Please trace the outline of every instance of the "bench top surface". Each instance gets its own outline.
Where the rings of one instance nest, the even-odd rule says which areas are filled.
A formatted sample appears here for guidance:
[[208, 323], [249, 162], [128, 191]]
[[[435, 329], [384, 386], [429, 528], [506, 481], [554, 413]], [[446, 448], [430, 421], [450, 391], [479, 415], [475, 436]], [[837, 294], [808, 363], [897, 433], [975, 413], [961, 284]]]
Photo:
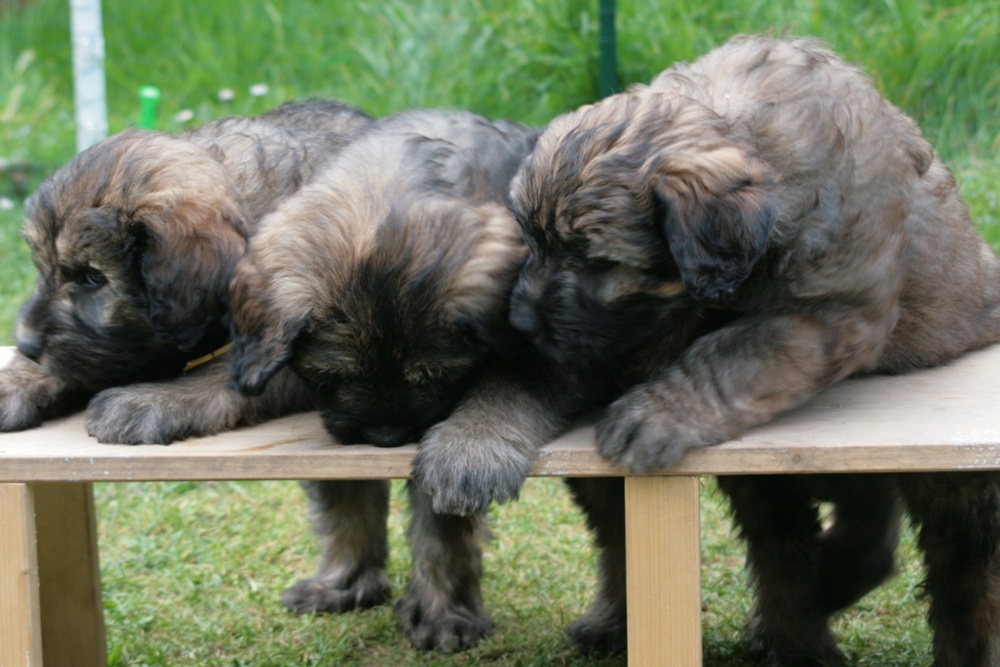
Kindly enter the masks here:
[[[664, 474], [698, 474], [873, 471], [885, 472], [966, 469], [1000, 469], [1000, 345], [967, 355], [949, 366], [898, 376], [874, 376], [847, 380], [816, 396], [811, 402], [727, 443], [689, 452], [679, 465]], [[193, 439], [169, 445], [126, 446], [100, 444], [87, 435], [82, 415], [53, 420], [34, 430], [0, 434], [0, 482], [262, 479], [363, 479], [408, 477], [416, 446], [384, 449], [364, 445], [342, 446], [332, 442], [315, 413], [303, 413], [208, 437]], [[593, 445], [593, 426], [584, 422], [544, 448], [532, 474], [539, 476], [589, 476], [621, 474], [601, 458]], [[0, 350], [0, 364], [6, 365], [10, 348]]]

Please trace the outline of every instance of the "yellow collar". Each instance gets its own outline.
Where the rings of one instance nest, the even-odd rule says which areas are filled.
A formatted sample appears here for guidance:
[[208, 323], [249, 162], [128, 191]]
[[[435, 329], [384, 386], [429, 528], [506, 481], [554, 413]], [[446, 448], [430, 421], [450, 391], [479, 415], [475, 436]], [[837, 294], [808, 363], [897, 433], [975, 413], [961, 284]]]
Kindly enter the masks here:
[[230, 342], [212, 352], [196, 359], [187, 362], [182, 372], [186, 373], [210, 361], [215, 358], [224, 354], [230, 350], [233, 344], [234, 343]]

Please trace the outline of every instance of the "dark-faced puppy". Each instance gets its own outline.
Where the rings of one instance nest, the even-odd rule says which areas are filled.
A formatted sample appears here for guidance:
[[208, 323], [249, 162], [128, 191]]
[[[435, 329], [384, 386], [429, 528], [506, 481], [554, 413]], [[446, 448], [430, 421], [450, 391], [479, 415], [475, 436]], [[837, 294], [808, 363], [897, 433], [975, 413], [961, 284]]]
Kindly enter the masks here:
[[[446, 416], [513, 336], [506, 319], [509, 293], [526, 252], [506, 203], [509, 181], [534, 142], [537, 132], [513, 124], [492, 122], [468, 113], [416, 110], [378, 121], [319, 177], [264, 220], [237, 269], [232, 288], [236, 329], [232, 380], [243, 393], [260, 393], [278, 371], [289, 365], [309, 388], [330, 434], [339, 442], [396, 446], [419, 440], [426, 429]], [[396, 611], [403, 629], [417, 648], [455, 650], [469, 647], [487, 633], [492, 623], [482, 604], [479, 582], [484, 516], [447, 517], [434, 514], [426, 495], [411, 485], [413, 577]], [[340, 611], [344, 599], [375, 598], [385, 586], [387, 484], [359, 481], [350, 494], [328, 484], [308, 486], [323, 552], [318, 573], [285, 592], [285, 605], [296, 611]], [[374, 497], [381, 498], [379, 531], [374, 518], [364, 519]]]
[[166, 443], [178, 438], [209, 433], [309, 407], [308, 398], [290, 373], [266, 395], [251, 401], [224, 389], [228, 373], [222, 364], [209, 364], [183, 376], [184, 365], [217, 349], [229, 339], [228, 281], [260, 218], [311, 178], [316, 169], [371, 121], [362, 112], [338, 102], [314, 101], [287, 104], [255, 118], [227, 118], [177, 136], [129, 129], [87, 149], [45, 181], [29, 201], [23, 230], [39, 274], [34, 293], [21, 309], [16, 330], [18, 356], [0, 375], [0, 430], [18, 430], [38, 425], [42, 419], [68, 413], [92, 398], [86, 415], [89, 432], [103, 442]]
[[[865, 76], [816, 43], [743, 36], [689, 65], [677, 65], [663, 72], [650, 86], [615, 96], [552, 121], [513, 183], [513, 205], [532, 251], [512, 299], [512, 322], [562, 365], [580, 400], [569, 397], [555, 408], [571, 414], [627, 387], [597, 423], [598, 445], [603, 455], [632, 473], [674, 465], [687, 449], [719, 443], [806, 401], [819, 390], [856, 372], [900, 372], [941, 364], [1000, 339], [1000, 264], [971, 223], [951, 175], [911, 120], [884, 99]], [[821, 665], [844, 663], [825, 621], [830, 612], [853, 601], [890, 572], [895, 534], [895, 480], [871, 476], [721, 478], [747, 545], [757, 596], [750, 628], [750, 641], [766, 664]], [[936, 667], [994, 665], [1000, 656], [1000, 560], [1000, 489], [993, 474], [903, 476], [898, 479], [907, 508], [921, 527]], [[604, 577], [598, 601], [576, 631], [583, 645], [623, 645], [624, 618], [619, 499], [606, 489], [577, 483], [576, 490], [598, 532]], [[822, 533], [813, 503], [818, 496], [837, 502], [834, 527]]]

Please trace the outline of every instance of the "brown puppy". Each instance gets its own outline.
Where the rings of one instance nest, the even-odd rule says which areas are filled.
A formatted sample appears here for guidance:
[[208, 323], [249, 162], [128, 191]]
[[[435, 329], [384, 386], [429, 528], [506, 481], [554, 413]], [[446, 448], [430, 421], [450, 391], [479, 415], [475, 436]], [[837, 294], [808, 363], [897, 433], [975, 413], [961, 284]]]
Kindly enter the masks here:
[[[509, 181], [534, 142], [537, 132], [513, 124], [492, 122], [468, 113], [414, 110], [375, 122], [367, 134], [348, 147], [319, 177], [264, 220], [238, 267], [232, 289], [236, 330], [232, 379], [242, 392], [258, 394], [278, 371], [289, 365], [305, 381], [321, 411], [325, 427], [338, 442], [396, 446], [419, 440], [427, 428], [447, 415], [496, 354], [503, 353], [513, 335], [507, 322], [508, 295], [526, 252], [506, 203]], [[492, 627], [480, 595], [481, 541], [486, 529], [484, 516], [446, 517], [433, 514], [427, 496], [411, 486], [413, 577], [395, 611], [414, 647], [456, 651], [475, 644]], [[333, 484], [307, 486], [313, 502], [314, 526], [324, 548], [318, 573], [286, 591], [284, 603], [295, 611], [339, 611], [348, 600], [379, 597], [385, 589], [387, 483], [358, 481], [348, 494]]]
[[312, 177], [314, 171], [371, 121], [368, 116], [340, 102], [312, 101], [287, 104], [255, 118], [226, 118], [177, 136], [128, 129], [81, 153], [42, 184], [27, 206], [24, 233], [40, 275], [33, 295], [21, 308], [16, 331], [18, 354], [10, 366], [0, 372], [0, 431], [21, 430], [83, 406], [88, 399], [87, 429], [101, 441], [123, 443], [168, 443], [175, 439], [214, 432], [311, 406], [296, 379], [290, 373], [266, 395], [252, 401], [224, 389], [228, 375], [223, 363], [209, 364], [183, 376], [184, 364], [216, 350], [229, 339], [228, 281], [260, 218]]
[[[619, 394], [597, 424], [598, 447], [610, 460], [635, 473], [673, 465], [688, 448], [717, 444], [808, 400], [815, 392], [855, 372], [903, 372], [942, 363], [1000, 339], [1000, 264], [973, 227], [950, 174], [911, 120], [882, 98], [867, 78], [816, 43], [744, 36], [692, 63], [669, 68], [649, 86], [610, 98], [552, 121], [512, 184], [513, 206], [532, 251], [512, 297], [512, 322], [560, 364], [565, 395], [554, 398], [553, 411], [570, 416]], [[728, 478], [721, 480], [749, 548], [749, 561], [757, 593], [749, 640], [763, 662], [790, 665], [840, 664], [844, 661], [826, 625], [827, 614], [857, 598], [890, 572], [895, 537], [895, 481], [919, 529], [926, 562], [936, 667], [980, 667], [1000, 662], [1000, 560], [1000, 487], [994, 474], [949, 475]], [[596, 604], [572, 632], [585, 647], [624, 647], [624, 601], [620, 491], [577, 481], [575, 491], [587, 509], [602, 550], [602, 585]], [[464, 494], [469, 505], [489, 500], [488, 481], [469, 491], [446, 482], [443, 488], [428, 484], [442, 510], [463, 504], [437, 500]], [[838, 503], [835, 526], [822, 534], [812, 500], [824, 496]], [[506, 472], [486, 465], [480, 473], [485, 480], [505, 478]]]

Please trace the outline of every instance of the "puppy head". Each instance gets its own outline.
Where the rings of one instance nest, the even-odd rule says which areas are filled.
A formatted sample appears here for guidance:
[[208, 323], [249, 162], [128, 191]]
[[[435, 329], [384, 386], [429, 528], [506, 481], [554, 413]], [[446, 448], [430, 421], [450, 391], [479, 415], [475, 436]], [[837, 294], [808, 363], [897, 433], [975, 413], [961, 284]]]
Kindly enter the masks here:
[[764, 251], [776, 216], [769, 172], [730, 137], [726, 126], [712, 111], [686, 98], [644, 90], [615, 96], [559, 118], [549, 125], [512, 183], [513, 208], [531, 252], [512, 296], [512, 323], [555, 356], [572, 357], [580, 347], [591, 353], [639, 343], [636, 338], [665, 326], [672, 308], [725, 304], [747, 278]]
[[23, 235], [30, 247], [39, 274], [33, 295], [21, 308], [16, 333], [20, 351], [43, 364], [48, 371], [73, 384], [93, 389], [173, 371], [225, 314], [227, 276], [245, 247], [243, 215], [226, 173], [215, 159], [189, 142], [168, 135], [130, 130], [112, 137], [83, 152], [45, 181], [28, 202]]
[[235, 334], [234, 383], [243, 393], [259, 393], [272, 375], [288, 363], [313, 391], [327, 429], [340, 442], [396, 446], [417, 440], [425, 429], [448, 414], [490, 353], [505, 345], [511, 335], [507, 319], [507, 301], [525, 251], [517, 235], [516, 224], [506, 207], [433, 195], [393, 197], [351, 182], [346, 191], [322, 192], [307, 187], [264, 222], [237, 270], [233, 285]]

